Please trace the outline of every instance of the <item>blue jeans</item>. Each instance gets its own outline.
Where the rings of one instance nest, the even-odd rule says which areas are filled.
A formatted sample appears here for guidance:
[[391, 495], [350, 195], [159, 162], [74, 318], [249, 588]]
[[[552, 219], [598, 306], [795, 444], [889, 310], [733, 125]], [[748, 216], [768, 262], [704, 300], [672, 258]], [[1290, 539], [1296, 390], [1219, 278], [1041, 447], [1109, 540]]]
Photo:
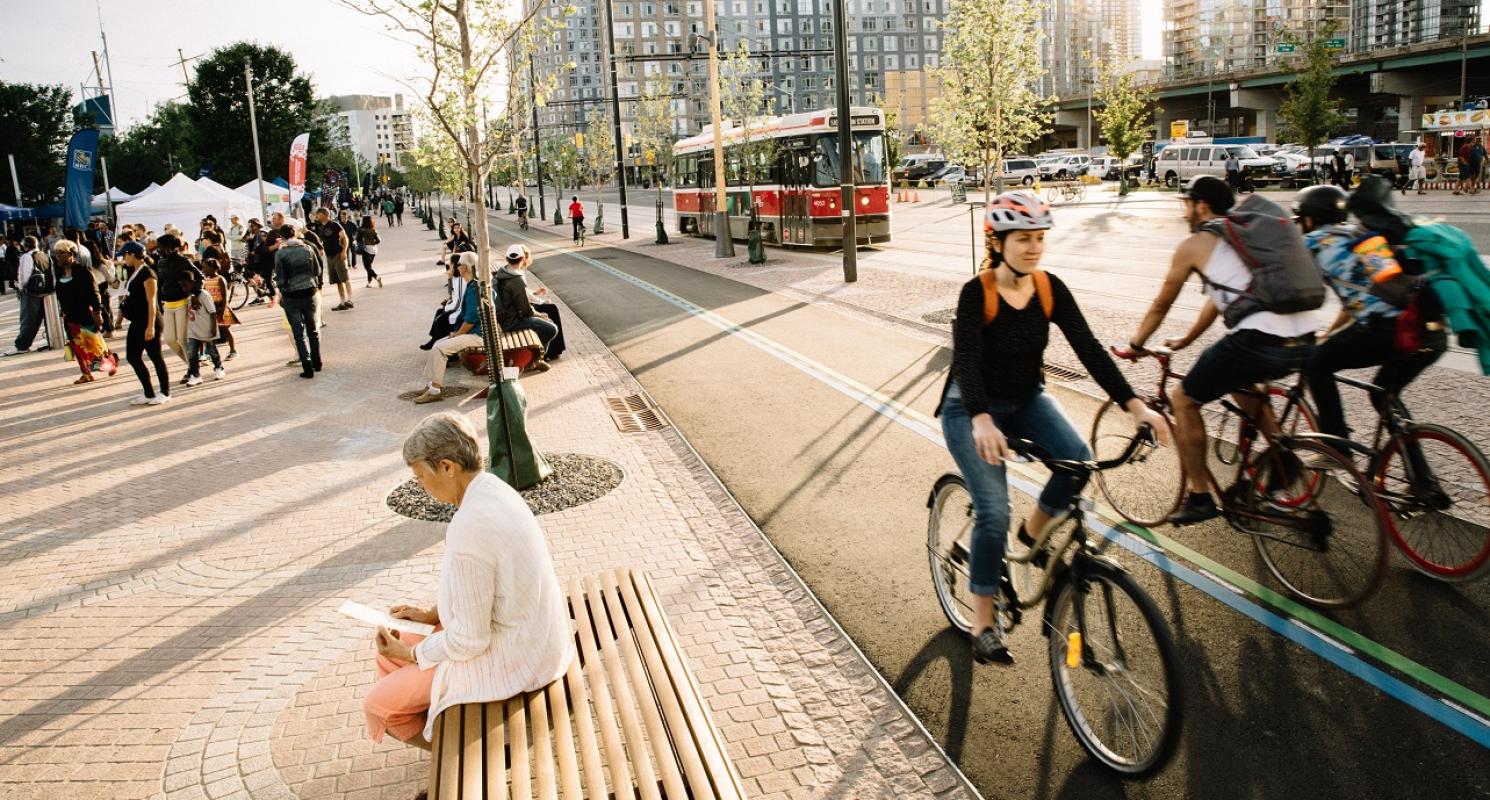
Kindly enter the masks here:
[[204, 352], [210, 356], [214, 369], [222, 368], [222, 363], [216, 342], [193, 339], [188, 340], [188, 376], [199, 377], [200, 373], [200, 357]]
[[[1010, 507], [1005, 466], [992, 466], [978, 455], [972, 432], [972, 420], [963, 405], [959, 387], [954, 381], [949, 386], [941, 411], [941, 423], [946, 444], [968, 486], [974, 507], [969, 590], [975, 594], [989, 596], [997, 594], [1010, 521]], [[1040, 445], [1057, 458], [1083, 460], [1092, 458], [1088, 446], [1052, 397], [1042, 389], [1025, 401], [992, 400], [990, 410], [995, 426], [1007, 437], [1028, 439]], [[1084, 486], [1086, 478], [1057, 473], [1048, 480], [1038, 499], [1039, 508], [1054, 516], [1066, 509], [1070, 501]]]
[[318, 294], [306, 298], [284, 297], [281, 303], [287, 318], [298, 355], [304, 372], [313, 372], [313, 366], [321, 362], [319, 336], [316, 315], [319, 299]]
[[23, 352], [32, 348], [35, 337], [45, 320], [44, 305], [44, 298], [40, 296], [29, 295], [18, 291], [20, 331], [13, 343], [14, 348]]
[[524, 329], [532, 330], [537, 334], [545, 349], [544, 358], [550, 357], [550, 346], [559, 332], [556, 325], [545, 317], [534, 316], [524, 318], [513, 323], [505, 330], [509, 332]]

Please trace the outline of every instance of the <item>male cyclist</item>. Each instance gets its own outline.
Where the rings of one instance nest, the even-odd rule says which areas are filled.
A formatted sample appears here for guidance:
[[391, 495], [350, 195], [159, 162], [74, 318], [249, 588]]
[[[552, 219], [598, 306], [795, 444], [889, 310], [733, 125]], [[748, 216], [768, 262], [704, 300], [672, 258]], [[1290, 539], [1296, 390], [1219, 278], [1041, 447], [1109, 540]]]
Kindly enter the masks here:
[[568, 209], [573, 226], [573, 240], [575, 244], [579, 243], [582, 229], [584, 224], [584, 208], [582, 203], [578, 201], [577, 196], [572, 196]]
[[528, 225], [528, 201], [524, 194], [520, 193], [514, 202], [519, 219], [520, 228], [526, 229]]
[[[1173, 525], [1188, 525], [1217, 517], [1220, 512], [1210, 494], [1210, 476], [1205, 457], [1206, 432], [1199, 409], [1225, 395], [1282, 377], [1301, 368], [1314, 353], [1315, 324], [1313, 312], [1283, 314], [1260, 310], [1243, 317], [1223, 338], [1206, 349], [1170, 397], [1174, 412], [1176, 446], [1185, 469], [1189, 492], [1183, 505], [1168, 518]], [[1139, 352], [1161, 324], [1192, 272], [1201, 275], [1206, 301], [1187, 335], [1166, 340], [1165, 345], [1177, 351], [1191, 344], [1207, 330], [1227, 307], [1243, 297], [1239, 291], [1251, 284], [1251, 273], [1233, 247], [1216, 235], [1201, 229], [1205, 223], [1224, 216], [1236, 201], [1232, 190], [1219, 178], [1201, 175], [1190, 182], [1183, 195], [1185, 215], [1192, 232], [1176, 249], [1164, 283], [1128, 346]], [[1266, 425], [1273, 421], [1256, 411], [1262, 408], [1255, 398], [1240, 394], [1232, 396], [1239, 405]]]
[[1447, 337], [1441, 326], [1412, 352], [1404, 353], [1396, 345], [1396, 325], [1401, 309], [1385, 301], [1374, 289], [1402, 273], [1385, 239], [1347, 221], [1348, 195], [1336, 186], [1320, 185], [1304, 189], [1294, 199], [1293, 212], [1320, 269], [1341, 302], [1340, 311], [1330, 328], [1330, 333], [1304, 371], [1316, 406], [1321, 433], [1349, 438], [1335, 375], [1338, 370], [1380, 366], [1372, 382], [1391, 392], [1398, 393], [1441, 356], [1447, 345]]

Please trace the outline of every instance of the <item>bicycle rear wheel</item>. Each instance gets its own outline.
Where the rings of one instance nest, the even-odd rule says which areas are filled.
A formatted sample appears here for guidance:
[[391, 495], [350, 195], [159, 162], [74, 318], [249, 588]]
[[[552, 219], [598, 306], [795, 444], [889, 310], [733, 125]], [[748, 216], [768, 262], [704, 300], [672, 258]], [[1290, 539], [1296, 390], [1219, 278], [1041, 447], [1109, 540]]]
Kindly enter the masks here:
[[1046, 201], [1053, 204], [1058, 202], [1061, 195], [1061, 191], [1058, 185], [1051, 185], [1046, 191]]
[[[1393, 438], [1375, 462], [1371, 482], [1388, 510], [1389, 532], [1397, 547], [1415, 568], [1437, 579], [1463, 582], [1480, 574], [1490, 562], [1490, 465], [1478, 447], [1450, 428], [1428, 424], [1415, 424], [1400, 437]], [[1421, 452], [1420, 466], [1412, 467], [1408, 453]]]
[[933, 494], [930, 506], [927, 548], [932, 579], [942, 611], [952, 626], [968, 635], [972, 631], [974, 615], [972, 604], [973, 593], [969, 590], [971, 537], [974, 518], [971, 496], [961, 476], [950, 476], [938, 484]]
[[[1151, 526], [1160, 524], [1178, 507], [1184, 492], [1185, 472], [1176, 447], [1160, 447], [1156, 441], [1141, 446], [1133, 458], [1125, 464], [1096, 474], [1097, 483], [1104, 497], [1123, 518], [1140, 525]], [[1132, 417], [1114, 402], [1108, 401], [1099, 410], [1094, 421], [1089, 443], [1096, 460], [1110, 460], [1122, 455], [1138, 432]]]
[[1072, 733], [1089, 755], [1110, 770], [1131, 778], [1149, 775], [1166, 765], [1179, 739], [1182, 722], [1182, 686], [1174, 646], [1165, 621], [1151, 598], [1119, 567], [1103, 560], [1088, 560], [1076, 567], [1079, 572], [1064, 583], [1051, 602], [1049, 641], [1049, 661], [1055, 692]]
[[228, 281], [228, 293], [225, 303], [234, 310], [240, 310], [247, 304], [250, 291], [245, 283], [240, 279], [235, 278]]
[[1232, 521], [1251, 533], [1256, 550], [1273, 576], [1298, 599], [1317, 607], [1352, 607], [1370, 596], [1380, 584], [1386, 566], [1388, 525], [1384, 506], [1352, 461], [1325, 443], [1309, 439], [1281, 439], [1276, 446], [1258, 456], [1254, 482], [1243, 490], [1242, 515], [1232, 515]]

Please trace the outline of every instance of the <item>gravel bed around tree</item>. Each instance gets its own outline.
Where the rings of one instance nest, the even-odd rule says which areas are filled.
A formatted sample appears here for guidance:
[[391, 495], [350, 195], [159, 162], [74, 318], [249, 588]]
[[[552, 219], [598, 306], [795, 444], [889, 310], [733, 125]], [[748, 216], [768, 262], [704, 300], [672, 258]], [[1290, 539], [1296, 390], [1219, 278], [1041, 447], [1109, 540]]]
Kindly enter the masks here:
[[[608, 460], [588, 455], [568, 453], [545, 453], [545, 457], [553, 469], [553, 473], [547, 480], [520, 492], [535, 516], [565, 510], [603, 497], [620, 485], [625, 475], [618, 465]], [[411, 478], [398, 486], [387, 496], [386, 503], [394, 512], [413, 519], [435, 522], [449, 522], [456, 510], [455, 506], [439, 502], [425, 492], [415, 479]]]
[[946, 326], [950, 326], [955, 319], [956, 308], [949, 308], [928, 313], [921, 315], [921, 320], [928, 324]]
[[[442, 387], [442, 394], [445, 398], [450, 399], [461, 397], [473, 391], [471, 387], [465, 386], [458, 384], [451, 384]], [[422, 394], [422, 390], [413, 390], [399, 393], [396, 397], [401, 400], [412, 400]]]

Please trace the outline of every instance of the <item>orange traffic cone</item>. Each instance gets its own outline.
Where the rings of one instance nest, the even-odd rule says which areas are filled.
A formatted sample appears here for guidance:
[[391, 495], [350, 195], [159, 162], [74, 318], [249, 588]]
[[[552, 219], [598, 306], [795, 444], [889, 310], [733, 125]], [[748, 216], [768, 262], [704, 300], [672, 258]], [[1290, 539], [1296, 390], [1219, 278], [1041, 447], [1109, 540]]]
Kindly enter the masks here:
[[913, 193], [913, 198], [912, 203], [920, 203], [919, 196], [919, 192], [918, 190]]

